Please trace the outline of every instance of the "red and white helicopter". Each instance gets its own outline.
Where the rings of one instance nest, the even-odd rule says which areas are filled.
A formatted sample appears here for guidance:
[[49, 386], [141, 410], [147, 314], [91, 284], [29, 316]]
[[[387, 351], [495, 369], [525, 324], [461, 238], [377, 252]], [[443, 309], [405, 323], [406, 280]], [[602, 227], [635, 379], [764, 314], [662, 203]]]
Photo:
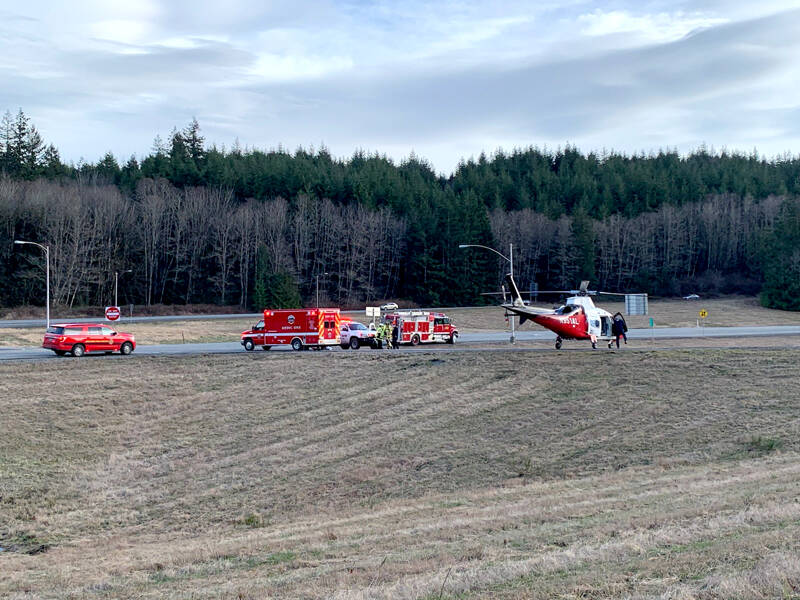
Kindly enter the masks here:
[[[511, 273], [506, 275], [506, 284], [511, 296], [511, 303], [507, 300], [505, 287], [503, 291], [504, 301], [501, 305], [512, 318], [518, 314], [520, 326], [528, 319], [556, 333], [555, 349], [560, 349], [564, 340], [589, 340], [596, 349], [598, 341], [607, 341], [610, 349], [616, 338], [612, 332], [614, 316], [606, 310], [596, 307], [591, 297], [597, 295], [618, 296], [622, 294], [592, 291], [588, 290], [588, 281], [581, 281], [580, 290], [540, 291], [536, 294], [572, 294], [561, 307], [553, 309], [547, 309], [533, 307], [524, 302]], [[623, 317], [622, 324], [627, 329]]]

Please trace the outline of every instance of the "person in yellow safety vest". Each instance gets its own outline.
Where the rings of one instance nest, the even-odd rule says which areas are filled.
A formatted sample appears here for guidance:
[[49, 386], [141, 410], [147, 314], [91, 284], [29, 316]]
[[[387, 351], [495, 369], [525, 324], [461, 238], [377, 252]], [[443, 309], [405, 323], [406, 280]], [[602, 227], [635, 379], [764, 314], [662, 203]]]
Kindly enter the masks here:
[[391, 348], [391, 344], [389, 336], [389, 328], [388, 324], [384, 322], [381, 326], [383, 339], [385, 344], [387, 348]]

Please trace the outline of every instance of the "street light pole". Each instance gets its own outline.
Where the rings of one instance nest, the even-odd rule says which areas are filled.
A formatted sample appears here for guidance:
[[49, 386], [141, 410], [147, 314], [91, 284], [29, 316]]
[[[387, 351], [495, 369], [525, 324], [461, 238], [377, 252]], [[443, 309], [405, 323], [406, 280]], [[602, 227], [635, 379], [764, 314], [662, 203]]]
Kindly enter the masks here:
[[44, 251], [46, 259], [46, 326], [49, 330], [50, 324], [50, 290], [49, 292], [50, 285], [49, 281], [50, 277], [49, 256], [49, 246], [43, 245], [35, 242], [27, 241], [15, 240], [14, 243], [20, 245], [28, 244], [37, 246]]
[[[510, 343], [514, 345], [516, 340], [515, 335], [515, 324], [513, 312], [510, 316], [511, 328], [511, 336]], [[509, 259], [511, 275], [513, 279], [513, 244], [511, 243], [509, 244], [510, 248]], [[513, 303], [513, 297], [512, 300]]]
[[50, 283], [49, 250], [49, 246], [44, 246], [44, 248], [46, 259], [46, 328], [49, 329], [50, 327]]
[[[118, 308], [118, 277], [119, 273], [115, 270], [114, 277], [114, 306]], [[133, 272], [129, 269], [122, 272], [123, 274]]]
[[[507, 257], [498, 251], [490, 247], [482, 245], [472, 244], [463, 244], [459, 245], [460, 250], [461, 249], [473, 247], [488, 250], [498, 255], [505, 260], [509, 262], [510, 266], [510, 272], [513, 278], [513, 243], [509, 243], [509, 257]], [[514, 344], [516, 340], [515, 333], [515, 327], [514, 316], [513, 313], [510, 317], [511, 331], [510, 343]]]

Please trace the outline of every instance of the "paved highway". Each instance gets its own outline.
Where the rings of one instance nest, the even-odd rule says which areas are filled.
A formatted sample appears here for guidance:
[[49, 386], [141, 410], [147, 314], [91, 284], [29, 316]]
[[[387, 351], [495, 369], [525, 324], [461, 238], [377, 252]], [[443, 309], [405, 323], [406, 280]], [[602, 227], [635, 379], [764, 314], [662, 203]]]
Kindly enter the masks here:
[[[143, 316], [133, 317], [124, 316], [119, 323], [183, 321], [200, 320], [247, 319], [253, 319], [254, 323], [263, 317], [262, 313], [241, 313], [236, 314], [196, 315]], [[40, 327], [44, 328], [47, 320], [43, 319], [9, 320], [0, 319], [0, 329], [11, 329]], [[101, 316], [51, 317], [51, 324], [59, 323], [98, 322], [110, 324]], [[341, 311], [344, 315], [365, 317], [363, 309], [353, 311]], [[447, 309], [413, 309], [420, 310], [442, 311]]]
[[[209, 315], [182, 315], [127, 317], [123, 316], [122, 323], [141, 322], [176, 321], [197, 320], [212, 320], [246, 318], [254, 318], [257, 320], [261, 318], [261, 313], [255, 313], [251, 314], [231, 314]], [[0, 319], [0, 329], [5, 329], [43, 327], [47, 324], [45, 319], [11, 320]], [[72, 317], [63, 318], [61, 317], [51, 317], [51, 323], [105, 322], [103, 317], [94, 316], [78, 317]]]
[[[656, 339], [660, 340], [677, 338], [688, 339], [729, 337], [741, 338], [770, 336], [775, 337], [800, 335], [800, 326], [767, 326], [763, 327], [726, 327], [631, 329], [628, 333], [629, 339], [640, 340]], [[139, 345], [133, 355], [159, 356], [207, 354], [246, 353], [238, 342], [225, 342], [223, 343], [199, 343], [152, 345]], [[457, 349], [459, 344], [502, 343], [509, 341], [509, 332], [495, 332], [463, 333], [454, 347], [445, 344], [425, 345], [418, 348], [403, 347], [403, 350], [415, 352], [432, 350], [449, 351]], [[0, 347], [0, 360], [64, 360], [54, 355], [51, 351], [38, 348]], [[517, 331], [517, 341], [555, 340], [554, 334], [545, 330]], [[589, 348], [588, 342], [573, 342], [565, 344], [565, 349], [576, 348]], [[288, 347], [274, 348], [270, 352], [292, 351]], [[342, 351], [336, 347], [333, 351]]]

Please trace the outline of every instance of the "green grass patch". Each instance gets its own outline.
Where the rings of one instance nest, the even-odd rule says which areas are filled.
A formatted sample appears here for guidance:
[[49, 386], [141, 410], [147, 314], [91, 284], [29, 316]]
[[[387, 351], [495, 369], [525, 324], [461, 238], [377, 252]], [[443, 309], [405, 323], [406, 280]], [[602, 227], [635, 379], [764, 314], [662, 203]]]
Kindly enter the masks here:
[[745, 444], [745, 449], [748, 454], [759, 456], [773, 452], [781, 447], [782, 443], [780, 439], [758, 436], [752, 436]]
[[268, 564], [275, 565], [283, 563], [290, 562], [294, 561], [297, 557], [297, 553], [290, 551], [280, 551], [271, 554], [266, 557], [265, 562]]

